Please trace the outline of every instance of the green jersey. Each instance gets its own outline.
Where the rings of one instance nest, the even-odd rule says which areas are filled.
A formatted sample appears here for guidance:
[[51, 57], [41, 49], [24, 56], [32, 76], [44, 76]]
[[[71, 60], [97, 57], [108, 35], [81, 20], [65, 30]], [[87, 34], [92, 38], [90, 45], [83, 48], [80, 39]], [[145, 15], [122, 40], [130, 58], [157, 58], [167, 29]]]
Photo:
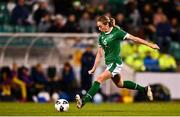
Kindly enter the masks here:
[[111, 63], [115, 63], [122, 64], [122, 60], [120, 56], [120, 45], [121, 41], [125, 39], [128, 34], [128, 33], [124, 31], [118, 27], [112, 27], [114, 28], [110, 31], [112, 32], [106, 33], [102, 32], [100, 35], [98, 40], [100, 47], [102, 47], [105, 53], [105, 64], [108, 65]]

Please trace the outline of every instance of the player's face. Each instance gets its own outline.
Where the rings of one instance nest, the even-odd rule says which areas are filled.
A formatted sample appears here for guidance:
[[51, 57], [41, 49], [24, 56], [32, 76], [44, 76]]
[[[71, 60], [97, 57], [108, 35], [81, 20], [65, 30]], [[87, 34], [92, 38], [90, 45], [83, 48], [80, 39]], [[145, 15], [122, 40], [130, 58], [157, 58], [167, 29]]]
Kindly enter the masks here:
[[103, 32], [108, 32], [109, 30], [109, 25], [108, 24], [106, 25], [101, 22], [97, 22], [97, 26], [100, 31]]

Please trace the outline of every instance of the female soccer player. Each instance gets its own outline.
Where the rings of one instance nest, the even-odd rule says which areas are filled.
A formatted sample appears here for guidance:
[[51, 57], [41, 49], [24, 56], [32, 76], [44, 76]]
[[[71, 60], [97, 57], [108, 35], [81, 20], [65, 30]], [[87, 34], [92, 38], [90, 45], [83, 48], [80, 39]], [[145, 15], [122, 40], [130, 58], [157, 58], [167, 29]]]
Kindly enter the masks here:
[[122, 40], [129, 39], [135, 41], [135, 42], [143, 44], [148, 46], [154, 49], [159, 49], [158, 45], [156, 44], [150, 43], [138, 37], [136, 37], [124, 31], [115, 25], [115, 20], [106, 16], [101, 16], [97, 18], [97, 26], [101, 33], [98, 40], [99, 45], [98, 50], [93, 68], [87, 72], [90, 74], [94, 73], [96, 69], [101, 57], [102, 57], [102, 53], [103, 49], [105, 53], [105, 63], [107, 66], [106, 70], [98, 76], [96, 80], [85, 96], [84, 96], [82, 100], [78, 94], [77, 94], [75, 98], [76, 98], [77, 108], [81, 108], [88, 102], [89, 102], [98, 91], [100, 88], [100, 84], [101, 84], [106, 80], [110, 78], [111, 78], [114, 83], [115, 83], [117, 87], [122, 88], [132, 89], [140, 91], [143, 93], [147, 93], [146, 94], [150, 101], [154, 100], [153, 99], [153, 94], [152, 94], [150, 86], [143, 87], [131, 81], [123, 81], [123, 78], [121, 74], [122, 64], [122, 60], [120, 56], [120, 44]]

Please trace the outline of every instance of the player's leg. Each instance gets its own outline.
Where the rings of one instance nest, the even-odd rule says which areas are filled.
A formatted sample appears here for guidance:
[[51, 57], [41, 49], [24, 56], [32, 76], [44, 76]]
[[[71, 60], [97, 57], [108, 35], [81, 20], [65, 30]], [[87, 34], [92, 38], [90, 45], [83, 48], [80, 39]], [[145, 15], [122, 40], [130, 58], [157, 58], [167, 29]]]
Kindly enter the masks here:
[[153, 96], [150, 86], [148, 86], [144, 87], [132, 81], [123, 81], [122, 75], [118, 74], [115, 74], [117, 75], [113, 75], [115, 76], [111, 78], [116, 85], [117, 87], [121, 88], [125, 88], [130, 89], [137, 90], [143, 93], [147, 93], [146, 94], [151, 102], [153, 100]]
[[123, 88], [124, 83], [123, 78], [119, 75], [121, 74], [117, 74], [112, 77], [111, 78], [111, 79], [118, 88]]
[[114, 82], [117, 87], [122, 88], [124, 84], [123, 78], [122, 78], [120, 74], [121, 74], [122, 67], [122, 63], [121, 65], [116, 63], [113, 63], [111, 66], [111, 68], [110, 66], [108, 70], [111, 72], [112, 76], [111, 78], [113, 82]]
[[76, 95], [76, 100], [78, 109], [79, 108], [83, 108], [81, 107], [87, 103], [87, 102], [91, 101], [94, 95], [98, 92], [100, 88], [100, 84], [104, 83], [103, 82], [111, 77], [111, 73], [109, 71], [105, 70], [100, 76], [98, 76], [96, 80], [91, 87], [87, 93], [81, 101], [81, 99], [79, 95]]
[[153, 100], [153, 96], [150, 86], [144, 87], [132, 81], [123, 81], [122, 74], [121, 76], [122, 65], [116, 64], [114, 63], [108, 70], [112, 73], [112, 77], [111, 78], [116, 85], [117, 87], [121, 88], [125, 88], [130, 89], [137, 90], [143, 93], [145, 92], [147, 95], [149, 99], [150, 100], [152, 101]]
[[119, 74], [115, 74], [117, 75], [113, 75], [115, 76], [111, 78], [114, 83], [115, 83], [117, 87], [122, 88], [124, 88], [136, 90], [143, 92], [145, 91], [145, 87], [141, 86], [136, 83], [135, 83], [132, 81], [123, 81], [123, 79], [121, 75]]

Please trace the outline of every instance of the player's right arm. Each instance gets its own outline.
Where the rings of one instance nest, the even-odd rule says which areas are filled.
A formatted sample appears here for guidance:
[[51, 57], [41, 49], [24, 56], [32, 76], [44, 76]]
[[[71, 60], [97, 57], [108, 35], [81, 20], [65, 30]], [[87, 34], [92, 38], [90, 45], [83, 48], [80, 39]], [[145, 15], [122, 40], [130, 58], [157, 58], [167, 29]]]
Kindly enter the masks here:
[[88, 71], [89, 74], [93, 74], [95, 71], [99, 63], [102, 56], [102, 50], [103, 52], [102, 47], [98, 47], [98, 51], [96, 55], [95, 61], [92, 69]]

